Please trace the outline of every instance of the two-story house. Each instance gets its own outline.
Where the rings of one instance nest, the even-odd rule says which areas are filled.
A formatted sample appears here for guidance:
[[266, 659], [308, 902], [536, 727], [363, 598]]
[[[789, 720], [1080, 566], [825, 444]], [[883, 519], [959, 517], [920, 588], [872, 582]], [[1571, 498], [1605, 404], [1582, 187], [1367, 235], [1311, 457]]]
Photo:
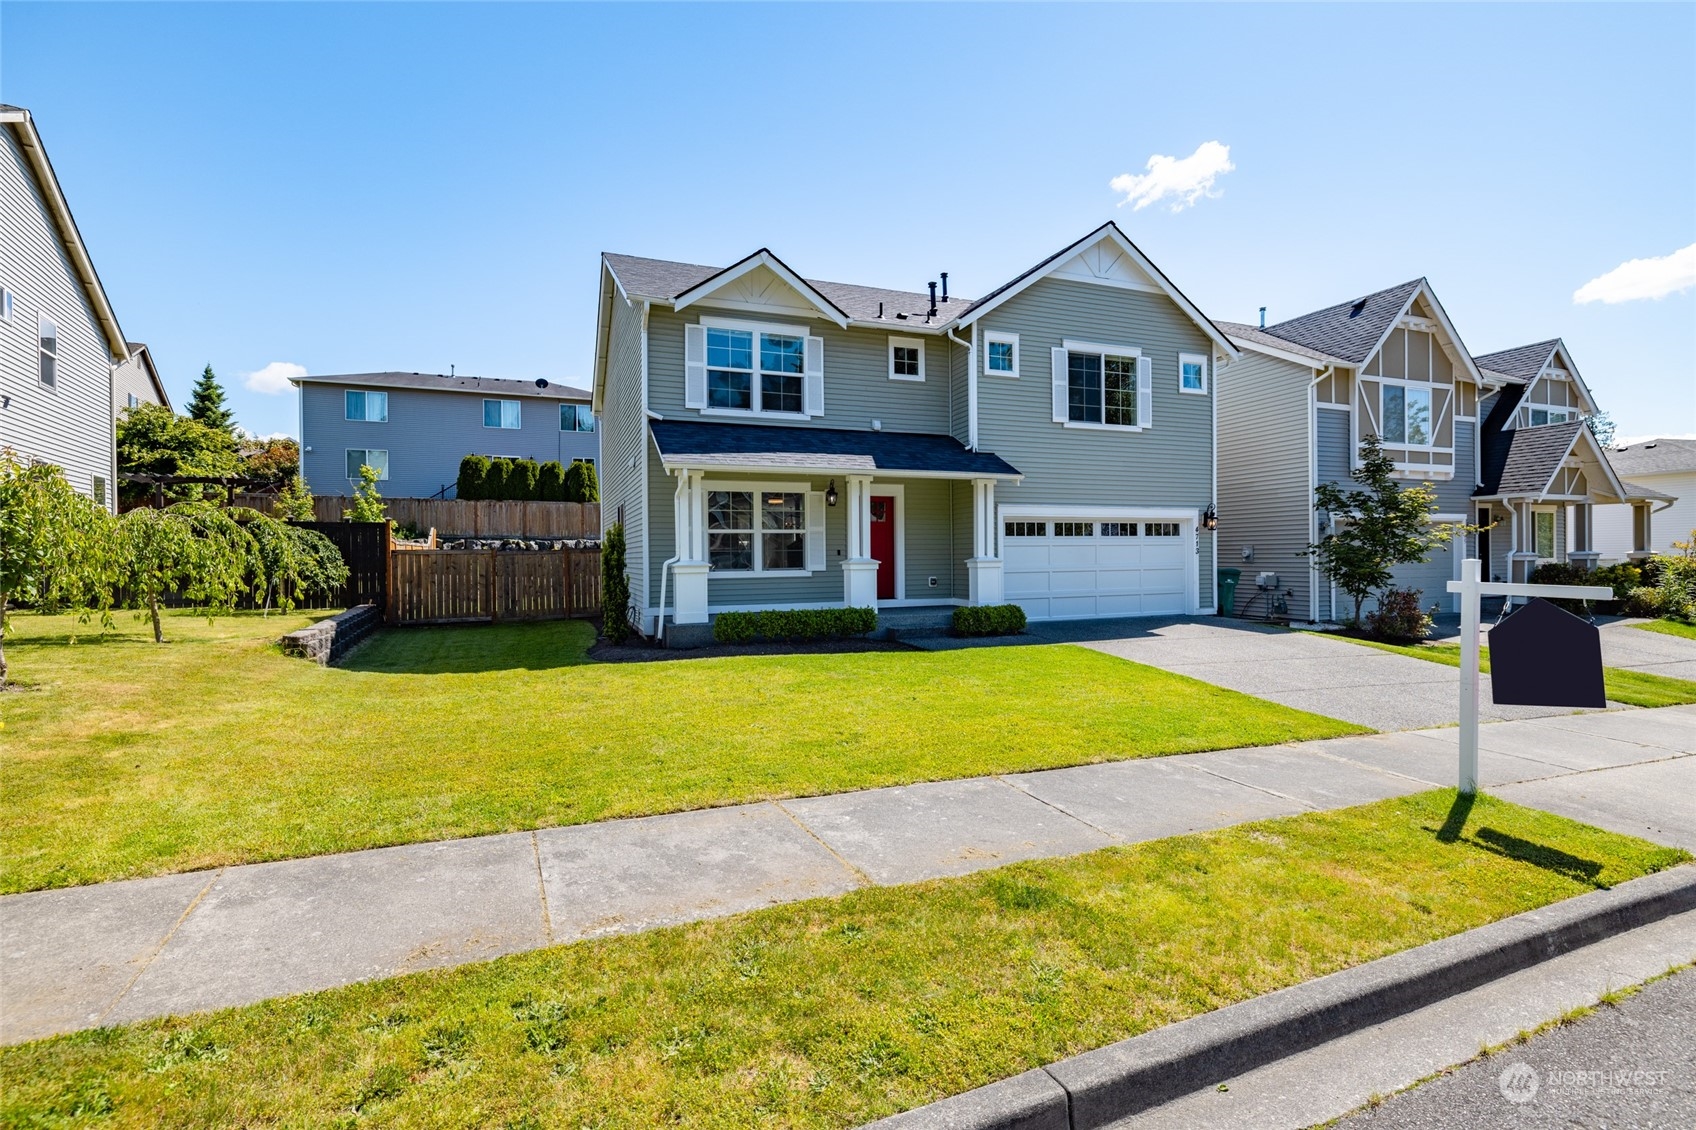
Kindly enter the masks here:
[[0, 447], [10, 448], [23, 460], [58, 465], [74, 489], [109, 506], [115, 505], [114, 368], [129, 356], [129, 349], [28, 110], [0, 104]]
[[291, 377], [299, 391], [302, 474], [315, 493], [349, 495], [358, 484], [362, 464], [377, 469], [383, 495], [391, 497], [453, 497], [461, 459], [470, 454], [571, 463], [582, 459], [599, 464], [599, 433], [587, 390], [542, 379], [534, 381], [427, 373], [385, 372]]
[[605, 423], [602, 522], [624, 522], [635, 605], [643, 630], [702, 623], [721, 610], [1019, 603], [1033, 619], [1197, 613], [1214, 606], [1214, 373], [1237, 349], [1111, 222], [973, 301], [935, 291], [901, 291], [803, 278], [766, 249], [723, 268], [613, 254], [602, 255], [593, 404]]
[[112, 403], [114, 420], [126, 410], [146, 405], [154, 405], [170, 408], [171, 402], [147, 345], [139, 342], [128, 342], [129, 357], [114, 369]]
[[[1269, 326], [1220, 323], [1245, 353], [1219, 381], [1221, 558], [1245, 572], [1233, 612], [1257, 617], [1280, 613], [1298, 621], [1328, 620], [1353, 611], [1302, 551], [1332, 530], [1332, 516], [1314, 510], [1313, 491], [1320, 482], [1350, 483], [1364, 438], [1376, 434], [1405, 484], [1430, 483], [1438, 498], [1434, 521], [1487, 527], [1394, 572], [1397, 587], [1421, 589], [1426, 606], [1455, 607], [1445, 582], [1458, 578], [1462, 558], [1479, 554], [1492, 577], [1523, 581], [1540, 560], [1567, 560], [1567, 507], [1575, 507], [1573, 558], [1594, 563], [1587, 534], [1591, 504], [1624, 500], [1627, 495], [1581, 417], [1597, 408], [1559, 341], [1473, 358], [1426, 280], [1418, 279]], [[1261, 574], [1276, 574], [1276, 585], [1258, 586]]]

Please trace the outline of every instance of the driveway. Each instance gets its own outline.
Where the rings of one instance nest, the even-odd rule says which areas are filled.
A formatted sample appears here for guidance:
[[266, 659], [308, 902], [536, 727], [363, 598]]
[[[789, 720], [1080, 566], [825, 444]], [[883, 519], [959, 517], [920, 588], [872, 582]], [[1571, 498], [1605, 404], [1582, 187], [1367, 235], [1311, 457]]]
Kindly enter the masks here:
[[[1226, 618], [1207, 617], [1048, 622], [1033, 624], [1020, 642], [1032, 643], [1069, 642], [1300, 709], [1389, 732], [1458, 724], [1458, 669], [1317, 635]], [[1488, 675], [1481, 677], [1480, 718], [1486, 721], [1532, 718], [1571, 713], [1562, 709], [1492, 705]], [[922, 646], [952, 646], [966, 641], [912, 641]]]
[[1600, 631], [1605, 665], [1612, 667], [1625, 668], [1696, 681], [1696, 641], [1666, 634], [1643, 630], [1633, 625], [1644, 621], [1632, 620], [1605, 624]]

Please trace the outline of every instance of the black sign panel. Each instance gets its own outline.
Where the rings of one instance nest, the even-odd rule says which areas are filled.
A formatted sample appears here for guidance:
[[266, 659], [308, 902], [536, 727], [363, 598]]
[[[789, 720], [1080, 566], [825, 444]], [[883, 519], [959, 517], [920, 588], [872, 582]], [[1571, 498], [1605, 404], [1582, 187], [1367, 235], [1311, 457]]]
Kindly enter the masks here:
[[1498, 705], [1602, 708], [1606, 705], [1599, 630], [1593, 625], [1541, 598], [1535, 598], [1488, 632], [1493, 700]]

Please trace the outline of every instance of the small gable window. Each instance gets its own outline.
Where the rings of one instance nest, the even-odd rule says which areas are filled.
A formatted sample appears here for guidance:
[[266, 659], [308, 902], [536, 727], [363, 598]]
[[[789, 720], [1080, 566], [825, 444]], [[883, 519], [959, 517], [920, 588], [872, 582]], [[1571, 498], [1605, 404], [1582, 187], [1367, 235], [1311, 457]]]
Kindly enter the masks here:
[[496, 399], [484, 399], [483, 404], [484, 412], [483, 427], [516, 430], [521, 428], [521, 402], [516, 400]]
[[1019, 377], [1019, 339], [1017, 334], [993, 332], [986, 332], [985, 372], [992, 375], [1012, 377]]
[[1191, 354], [1179, 354], [1180, 391], [1184, 393], [1199, 394], [1206, 394], [1207, 357], [1201, 355]]
[[889, 378], [893, 380], [920, 381], [925, 380], [924, 361], [924, 341], [916, 338], [890, 337], [889, 342]]

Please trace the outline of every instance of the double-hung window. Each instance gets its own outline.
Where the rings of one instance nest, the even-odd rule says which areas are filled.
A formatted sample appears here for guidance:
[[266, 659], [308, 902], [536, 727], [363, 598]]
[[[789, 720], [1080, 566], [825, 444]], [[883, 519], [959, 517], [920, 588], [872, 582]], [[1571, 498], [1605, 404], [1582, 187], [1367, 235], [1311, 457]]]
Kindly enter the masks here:
[[1385, 442], [1413, 446], [1432, 446], [1432, 392], [1430, 388], [1385, 383], [1382, 392], [1382, 438]]
[[805, 491], [736, 489], [707, 491], [706, 520], [709, 562], [715, 571], [766, 572], [799, 571], [806, 568], [807, 502]]
[[55, 323], [42, 315], [38, 321], [38, 377], [41, 384], [49, 388], [56, 388], [58, 351], [58, 337]]
[[985, 355], [984, 364], [986, 374], [1016, 378], [1019, 374], [1019, 338], [1017, 334], [990, 331], [986, 331]]
[[346, 390], [344, 394], [344, 415], [346, 420], [369, 422], [388, 422], [387, 392], [377, 391]]
[[369, 466], [376, 470], [378, 479], [386, 481], [389, 477], [389, 452], [385, 449], [360, 449], [348, 448], [346, 452], [346, 476], [350, 481], [357, 482], [361, 479], [361, 466]]
[[571, 432], [592, 432], [596, 430], [595, 421], [590, 405], [566, 403], [560, 406], [560, 430]]
[[483, 404], [483, 427], [515, 430], [521, 428], [521, 402], [516, 400], [496, 399], [484, 399]]
[[1137, 359], [1136, 355], [1107, 352], [1086, 352], [1073, 349], [1067, 351], [1067, 372], [1068, 420], [1072, 422], [1134, 427], [1138, 424], [1137, 399]]

